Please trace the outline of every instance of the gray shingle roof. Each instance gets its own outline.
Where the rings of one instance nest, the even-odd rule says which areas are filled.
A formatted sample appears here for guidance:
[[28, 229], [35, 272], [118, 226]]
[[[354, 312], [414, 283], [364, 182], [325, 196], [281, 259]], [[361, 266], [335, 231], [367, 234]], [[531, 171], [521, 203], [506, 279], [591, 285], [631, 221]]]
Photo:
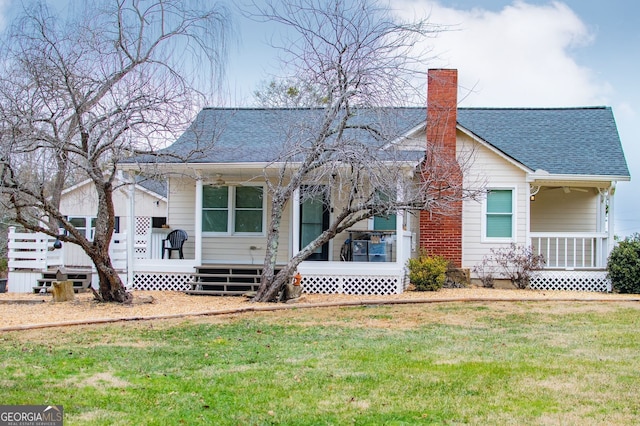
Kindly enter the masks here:
[[[542, 169], [554, 174], [630, 176], [611, 109], [607, 107], [584, 107], [580, 108], [458, 108], [458, 124], [485, 141], [516, 161], [533, 170]], [[164, 152], [185, 155], [195, 147], [216, 138], [216, 148], [189, 162], [202, 163], [263, 163], [276, 160], [287, 147], [287, 136], [292, 132], [298, 132], [297, 136], [309, 136], [309, 130], [318, 120], [322, 109], [231, 109], [205, 108], [198, 115], [190, 127], [174, 144], [167, 148]], [[378, 117], [388, 141], [405, 134], [425, 122], [426, 108], [390, 108]], [[382, 146], [382, 142], [365, 133], [358, 133], [358, 140], [372, 147]], [[371, 111], [365, 114], [367, 122], [372, 122]], [[413, 151], [409, 156], [417, 157]]]
[[143, 176], [136, 175], [135, 180], [137, 184], [154, 193], [162, 197], [167, 197], [167, 186], [166, 181], [143, 177]]
[[[174, 154], [185, 157], [196, 148], [205, 146], [215, 139], [213, 147], [199, 155], [190, 156], [189, 163], [265, 163], [278, 160], [289, 149], [293, 147], [292, 141], [309, 140], [313, 138], [323, 115], [323, 109], [264, 109], [242, 108], [238, 109], [216, 108], [205, 108], [200, 112], [191, 125], [172, 145], [159, 153], [164, 154]], [[406, 133], [409, 129], [409, 123], [424, 121], [424, 110], [409, 108], [383, 110], [394, 114], [380, 114], [376, 111], [363, 111], [360, 115], [360, 123], [375, 123], [387, 137], [380, 139], [375, 139], [369, 131], [355, 130], [346, 133], [368, 148], [379, 148], [389, 141]], [[407, 151], [399, 154], [406, 160], [419, 160], [424, 155], [419, 151]], [[182, 162], [177, 158], [167, 157], [163, 162]]]
[[542, 169], [554, 174], [630, 176], [611, 107], [582, 107], [580, 108], [539, 108], [533, 109], [517, 108], [460, 108], [458, 112], [458, 123], [499, 150], [532, 170]]

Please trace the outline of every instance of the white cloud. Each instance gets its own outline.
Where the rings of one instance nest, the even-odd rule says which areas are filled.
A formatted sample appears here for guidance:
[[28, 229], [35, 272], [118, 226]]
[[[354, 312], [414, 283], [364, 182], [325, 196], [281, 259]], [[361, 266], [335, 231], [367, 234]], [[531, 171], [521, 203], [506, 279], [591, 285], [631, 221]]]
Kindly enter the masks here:
[[458, 69], [461, 87], [475, 91], [467, 96], [462, 93], [464, 106], [564, 106], [601, 104], [605, 102], [611, 89], [606, 83], [598, 81], [593, 71], [578, 64], [571, 55], [571, 50], [589, 45], [593, 38], [586, 26], [572, 10], [562, 3], [555, 2], [544, 5], [532, 5], [522, 1], [516, 1], [497, 12], [476, 8], [469, 10], [459, 10], [445, 7], [432, 0], [394, 0], [394, 7], [404, 12], [406, 19], [412, 19], [416, 11], [424, 10], [433, 24], [450, 25], [452, 30], [442, 32], [434, 39], [429, 40], [439, 58], [429, 63], [429, 67], [449, 67]]

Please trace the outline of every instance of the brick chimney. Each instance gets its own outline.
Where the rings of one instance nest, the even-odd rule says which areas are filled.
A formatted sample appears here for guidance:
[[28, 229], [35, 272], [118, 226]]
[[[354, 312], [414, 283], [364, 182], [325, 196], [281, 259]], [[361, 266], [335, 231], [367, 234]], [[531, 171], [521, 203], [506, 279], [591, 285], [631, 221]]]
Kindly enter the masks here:
[[[462, 176], [456, 162], [457, 86], [457, 69], [429, 69], [428, 76], [427, 120], [426, 126], [427, 165], [423, 175], [425, 179], [431, 179], [430, 189], [437, 193], [438, 182], [433, 183], [434, 177], [436, 181], [444, 178], [443, 187], [451, 186], [456, 187], [461, 186]], [[419, 244], [421, 249], [430, 255], [439, 255], [451, 261], [455, 267], [461, 267], [462, 259], [462, 201], [447, 201], [446, 211], [422, 211], [420, 215], [420, 235]], [[454, 167], [455, 171], [451, 172]]]

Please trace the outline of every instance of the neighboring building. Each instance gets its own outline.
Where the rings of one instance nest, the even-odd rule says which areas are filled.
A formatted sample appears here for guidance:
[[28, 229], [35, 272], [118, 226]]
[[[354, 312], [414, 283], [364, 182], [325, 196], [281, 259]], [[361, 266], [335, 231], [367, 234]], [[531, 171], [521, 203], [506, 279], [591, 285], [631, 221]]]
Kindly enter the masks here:
[[[167, 207], [166, 184], [159, 181], [136, 176], [135, 193], [134, 231], [137, 238], [138, 251], [143, 251], [146, 256], [146, 250], [151, 250], [144, 243], [150, 239], [155, 229], [164, 236], [166, 232], [160, 229], [166, 222]], [[92, 181], [88, 179], [63, 190], [61, 198], [60, 211], [79, 230], [83, 231], [88, 239], [92, 239], [98, 206], [97, 195]], [[129, 231], [130, 186], [124, 176], [120, 175], [114, 182], [114, 186], [119, 187], [114, 191], [113, 198], [115, 214], [115, 233], [125, 233]], [[80, 247], [73, 244], [64, 244], [64, 262], [67, 267], [91, 267], [92, 263]], [[160, 253], [158, 248], [157, 257]]]

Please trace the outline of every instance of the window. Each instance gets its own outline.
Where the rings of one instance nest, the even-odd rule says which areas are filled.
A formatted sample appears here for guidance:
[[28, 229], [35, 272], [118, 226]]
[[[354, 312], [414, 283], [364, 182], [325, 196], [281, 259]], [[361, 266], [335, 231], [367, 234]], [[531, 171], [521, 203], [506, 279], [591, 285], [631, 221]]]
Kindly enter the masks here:
[[162, 228], [166, 223], [166, 217], [153, 217], [151, 218], [152, 222], [152, 228]]
[[[373, 230], [396, 230], [397, 216], [395, 213], [391, 213], [386, 216], [382, 216], [376, 215], [373, 219]], [[388, 203], [391, 198], [389, 195], [384, 193], [380, 191], [376, 191], [376, 196], [380, 199], [381, 203]]]
[[206, 186], [203, 189], [203, 210], [202, 231], [225, 234], [254, 234], [263, 232], [264, 212], [263, 186], [216, 187]]
[[247, 186], [245, 187], [237, 187], [235, 193], [235, 222], [234, 232], [239, 233], [262, 233], [263, 201], [263, 188], [255, 186]]
[[68, 220], [76, 229], [79, 233], [83, 234], [86, 238], [92, 239], [93, 234], [93, 230], [89, 226], [89, 233], [87, 233], [87, 220], [91, 220], [91, 218], [79, 217], [69, 217]]
[[[92, 241], [94, 237], [97, 217], [76, 217], [70, 216], [66, 218], [73, 226], [89, 240]], [[114, 225], [114, 232], [120, 232], [120, 217], [116, 215]]]
[[228, 231], [229, 209], [229, 187], [215, 187], [205, 186], [203, 189], [203, 203], [202, 232], [212, 232], [225, 233]]
[[486, 213], [485, 234], [487, 238], [496, 238], [511, 239], [513, 236], [513, 190], [489, 190], [487, 195], [486, 206]]

